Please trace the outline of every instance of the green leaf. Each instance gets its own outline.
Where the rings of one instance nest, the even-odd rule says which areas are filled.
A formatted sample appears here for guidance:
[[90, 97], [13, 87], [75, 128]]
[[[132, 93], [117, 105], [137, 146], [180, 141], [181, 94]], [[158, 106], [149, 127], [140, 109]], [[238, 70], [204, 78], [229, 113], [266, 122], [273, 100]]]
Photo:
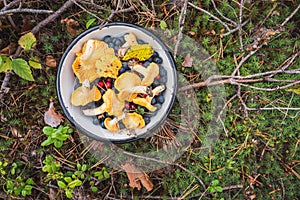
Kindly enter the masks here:
[[48, 138], [40, 144], [42, 145], [40, 146], [47, 146], [52, 144], [53, 142], [53, 141], [50, 137]]
[[88, 20], [86, 24], [86, 29], [88, 29], [96, 20], [96, 18], [92, 18]]
[[160, 28], [164, 30], [167, 28], [167, 23], [163, 20], [161, 20], [160, 23]]
[[14, 185], [13, 181], [9, 180], [6, 182], [6, 188], [8, 189], [12, 189]]
[[85, 164], [83, 165], [82, 165], [81, 169], [82, 171], [86, 171], [87, 169], [87, 165]]
[[67, 198], [71, 199], [72, 197], [72, 191], [70, 190], [66, 190], [65, 193]]
[[25, 51], [29, 50], [33, 47], [34, 47], [36, 43], [36, 39], [32, 32], [30, 32], [26, 34], [22, 36], [21, 36], [18, 42], [18, 43]]
[[56, 139], [63, 141], [65, 141], [69, 136], [65, 134], [63, 135], [57, 136]]
[[210, 193], [214, 193], [215, 192], [215, 188], [213, 187], [209, 187], [208, 190]]
[[77, 163], [77, 170], [81, 170], [82, 165], [79, 163]]
[[53, 128], [49, 126], [45, 126], [43, 129], [43, 133], [47, 135], [48, 136], [55, 130]]
[[12, 66], [12, 70], [13, 68], [14, 72], [22, 78], [29, 81], [34, 81], [34, 79], [31, 72], [30, 67], [27, 62], [23, 59], [19, 58], [15, 59], [14, 59], [11, 64]]
[[57, 186], [58, 184], [59, 188], [64, 189], [67, 187], [65, 183], [61, 181], [57, 181]]
[[92, 192], [97, 192], [98, 190], [98, 188], [93, 186], [92, 189], [91, 187]]
[[38, 58], [36, 57], [31, 57], [28, 63], [29, 63], [30, 66], [36, 69], [41, 69], [42, 67], [42, 66]]
[[27, 184], [33, 185], [34, 183], [33, 179], [32, 178], [28, 178], [26, 181], [26, 185]]
[[12, 67], [11, 63], [12, 63], [9, 57], [4, 56], [0, 56], [0, 72], [5, 72], [12, 69]]
[[213, 180], [212, 183], [213, 186], [217, 186], [219, 184], [219, 180]]
[[26, 190], [22, 190], [22, 192], [21, 192], [23, 197], [25, 197], [27, 195], [27, 191]]
[[223, 191], [223, 188], [219, 186], [216, 186], [215, 189], [216, 191], [221, 192]]
[[72, 182], [72, 178], [70, 177], [65, 177], [64, 180], [68, 183]]
[[68, 128], [68, 131], [66, 132], [70, 133], [68, 134], [73, 133], [73, 129], [72, 128]]
[[30, 191], [32, 190], [32, 186], [30, 185], [25, 185], [25, 190]]
[[110, 174], [106, 171], [104, 171], [103, 174], [105, 178], [109, 178], [110, 176]]
[[59, 148], [63, 145], [63, 141], [58, 140], [54, 142], [54, 146], [57, 148]]
[[77, 186], [80, 186], [82, 183], [82, 181], [78, 179], [77, 179], [73, 181], [68, 184], [68, 187], [72, 189], [73, 189]]

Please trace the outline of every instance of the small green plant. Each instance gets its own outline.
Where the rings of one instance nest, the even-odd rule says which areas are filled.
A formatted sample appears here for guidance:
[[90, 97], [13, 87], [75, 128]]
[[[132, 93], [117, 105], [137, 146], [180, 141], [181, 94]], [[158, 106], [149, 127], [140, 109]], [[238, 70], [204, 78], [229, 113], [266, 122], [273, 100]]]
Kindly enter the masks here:
[[6, 185], [6, 192], [7, 194], [11, 194], [20, 195], [20, 194], [24, 197], [28, 196], [26, 195], [31, 195], [32, 191], [32, 186], [34, 185], [34, 181], [30, 178], [29, 178], [25, 181], [21, 178], [23, 177], [18, 176], [15, 180], [7, 180]]
[[[19, 76], [24, 79], [30, 81], [34, 81], [30, 67], [38, 69], [42, 68], [41, 67], [41, 65], [36, 57], [31, 56], [30, 60], [28, 62], [22, 58], [18, 58], [12, 59], [10, 57], [1, 55], [0, 58], [0, 73], [2, 72], [13, 71]], [[18, 42], [25, 52], [27, 52], [32, 49], [35, 45], [36, 43], [36, 39], [33, 33], [29, 32], [21, 37], [20, 38]]]
[[43, 133], [49, 137], [44, 141], [41, 144], [41, 146], [47, 146], [53, 144], [56, 148], [60, 148], [63, 144], [63, 143], [69, 136], [69, 134], [73, 132], [73, 129], [68, 126], [66, 126], [60, 125], [57, 129], [49, 126], [45, 126], [43, 129]]
[[5, 161], [0, 161], [0, 173], [1, 175], [5, 175], [7, 173], [5, 169], [4, 168], [9, 164]]
[[219, 180], [213, 180], [211, 184], [208, 188], [208, 191], [211, 193], [222, 192], [223, 190], [221, 186], [219, 186]]
[[93, 173], [95, 177], [97, 177], [98, 180], [102, 180], [104, 178], [109, 178], [110, 176], [105, 167], [103, 167], [102, 170], [98, 171], [96, 171]]

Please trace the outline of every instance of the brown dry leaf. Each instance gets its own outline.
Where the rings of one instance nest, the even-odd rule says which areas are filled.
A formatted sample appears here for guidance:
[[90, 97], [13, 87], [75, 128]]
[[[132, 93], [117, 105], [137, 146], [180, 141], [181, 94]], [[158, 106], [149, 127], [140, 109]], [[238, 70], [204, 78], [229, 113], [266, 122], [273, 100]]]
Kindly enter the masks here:
[[50, 67], [54, 68], [57, 67], [57, 63], [55, 59], [52, 55], [48, 55], [46, 56], [46, 60], [45, 64]]
[[64, 18], [66, 19], [62, 19], [61, 22], [61, 23], [65, 23], [67, 28], [67, 31], [74, 37], [76, 37], [78, 35], [77, 31], [79, 27], [79, 22], [73, 19], [69, 18]]
[[31, 30], [32, 28], [32, 26], [30, 20], [30, 16], [25, 16], [22, 21], [22, 24], [21, 33], [24, 33]]
[[2, 31], [2, 21], [0, 19], [0, 31]]
[[183, 67], [192, 67], [193, 61], [193, 60], [190, 55], [191, 54], [187, 54], [185, 58], [183, 63], [182, 64]]
[[11, 55], [16, 51], [17, 47], [17, 43], [11, 42], [10, 44], [1, 50], [0, 51], [1, 54], [4, 55]]
[[147, 191], [151, 191], [153, 188], [153, 184], [146, 173], [145, 173], [131, 164], [127, 163], [121, 167], [125, 170], [126, 173], [130, 182], [129, 185], [132, 188], [136, 188], [139, 190], [141, 189], [141, 185], [146, 188]]
[[60, 113], [56, 113], [55, 110], [54, 105], [53, 107], [53, 102], [50, 102], [49, 108], [48, 111], [45, 112], [44, 117], [44, 121], [46, 124], [51, 126], [52, 127], [56, 127], [63, 121], [63, 117]]

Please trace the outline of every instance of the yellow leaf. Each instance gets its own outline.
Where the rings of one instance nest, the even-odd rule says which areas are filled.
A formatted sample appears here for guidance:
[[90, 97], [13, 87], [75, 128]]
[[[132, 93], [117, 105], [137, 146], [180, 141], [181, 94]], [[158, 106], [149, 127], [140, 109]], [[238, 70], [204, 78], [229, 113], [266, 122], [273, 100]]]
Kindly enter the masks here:
[[31, 57], [28, 63], [29, 63], [30, 66], [36, 69], [41, 69], [42, 67], [42, 66], [38, 58], [36, 57]]
[[287, 89], [287, 91], [292, 91], [296, 94], [300, 95], [300, 86], [299, 88], [291, 89]]
[[32, 32], [30, 32], [26, 34], [22, 36], [21, 36], [18, 42], [18, 43], [23, 49], [27, 51], [28, 50], [29, 50], [33, 47], [34, 47], [36, 43], [36, 39]]
[[128, 50], [123, 58], [123, 60], [127, 60], [135, 58], [139, 59], [140, 61], [144, 61], [148, 59], [153, 55], [154, 51], [150, 44], [139, 44], [134, 46], [133, 46]]

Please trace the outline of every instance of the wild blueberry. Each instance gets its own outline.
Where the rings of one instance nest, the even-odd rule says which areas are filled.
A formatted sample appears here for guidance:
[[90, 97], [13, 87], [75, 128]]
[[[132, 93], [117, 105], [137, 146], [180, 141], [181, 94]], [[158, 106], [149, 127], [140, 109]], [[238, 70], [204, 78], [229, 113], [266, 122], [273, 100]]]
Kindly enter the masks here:
[[98, 118], [94, 118], [93, 120], [93, 124], [96, 125], [100, 125], [100, 122]]
[[149, 117], [144, 117], [145, 124], [149, 124], [151, 120], [150, 119]]
[[143, 64], [143, 66], [147, 67], [148, 65], [149, 67], [150, 63], [149, 61], [145, 61]]
[[157, 103], [155, 102], [157, 102], [155, 98], [154, 97], [151, 101], [152, 106], [153, 105]]
[[158, 103], [153, 106], [157, 107], [157, 110], [161, 109], [162, 105], [159, 103]]
[[155, 57], [153, 60], [155, 63], [160, 64], [163, 62], [162, 58], [160, 57]]
[[103, 39], [104, 42], [109, 43], [111, 40], [111, 36], [110, 35], [106, 35]]
[[163, 95], [159, 95], [157, 98], [157, 102], [161, 104], [163, 104], [165, 100], [164, 96]]

